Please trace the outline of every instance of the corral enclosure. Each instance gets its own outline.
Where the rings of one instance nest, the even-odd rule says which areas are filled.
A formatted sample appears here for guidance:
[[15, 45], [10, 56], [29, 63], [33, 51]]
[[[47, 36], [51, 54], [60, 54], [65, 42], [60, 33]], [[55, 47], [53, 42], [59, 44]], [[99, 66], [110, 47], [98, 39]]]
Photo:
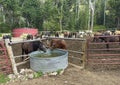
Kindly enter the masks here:
[[[113, 70], [105, 71], [104, 71], [104, 67], [107, 67], [105, 66], [98, 65], [94, 66], [101, 70], [96, 71], [96, 69], [92, 69], [92, 71], [86, 70], [87, 69], [82, 70], [73, 66], [69, 65], [67, 69], [65, 69], [65, 71], [63, 75], [53, 76], [44, 76], [40, 78], [31, 80], [29, 81], [18, 82], [6, 84], [7, 85], [13, 85], [11, 84], [18, 85], [22, 85], [20, 84], [27, 85], [36, 85], [43, 84], [41, 85], [45, 84], [45, 85], [49, 83], [51, 85], [65, 85], [63, 84], [68, 85], [108, 85], [106, 84], [113, 85], [118, 85], [119, 83], [119, 70], [118, 68]], [[82, 42], [81, 42], [78, 40], [76, 40], [66, 39], [67, 45], [67, 47], [69, 50], [80, 51], [82, 50]], [[70, 52], [69, 53], [69, 62], [73, 63], [79, 66], [82, 66], [82, 62], [81, 60], [82, 55], [76, 53]], [[21, 55], [21, 44], [17, 44], [13, 45], [13, 50], [15, 55]], [[21, 65], [21, 66], [18, 67], [20, 68], [25, 67], [26, 69], [26, 66], [25, 65]], [[96, 48], [98, 45], [94, 47], [93, 46], [90, 48]], [[104, 48], [105, 48], [105, 45], [99, 47]], [[109, 68], [112, 65], [108, 65]], [[20, 61], [18, 58], [17, 62]], [[29, 67], [29, 62], [27, 66]], [[45, 43], [47, 42], [45, 41], [44, 41]], [[81, 59], [77, 59], [78, 58], [79, 58]], [[83, 44], [85, 44], [84, 42]], [[88, 66], [90, 66], [89, 64]], [[103, 68], [101, 68], [102, 66]], [[71, 57], [72, 56], [74, 57]], [[74, 58], [75, 57], [77, 58]]]
[[[77, 39], [79, 40], [75, 39], [65, 39], [65, 40], [67, 44], [67, 50], [69, 50], [69, 62], [75, 64], [79, 66], [82, 66], [83, 65], [83, 61], [81, 60], [83, 60], [82, 55], [83, 57], [82, 50], [83, 52], [83, 48], [85, 45], [84, 41], [86, 40], [82, 39]], [[14, 56], [22, 55], [21, 43], [17, 43], [19, 44], [12, 44], [12, 47]], [[21, 67], [22, 68], [29, 67], [29, 63], [26, 65], [22, 65], [18, 66], [19, 71]], [[16, 58], [16, 63], [17, 63], [21, 61], [21, 58]], [[44, 44], [46, 44], [46, 40], [43, 40]]]
[[[30, 80], [26, 81], [22, 81], [24, 82], [18, 81], [13, 83], [13, 82], [6, 84], [7, 85], [36, 85], [43, 84], [41, 85], [45, 84], [45, 85], [49, 83], [51, 85], [65, 85], [63, 84], [68, 85], [72, 85], [70, 84], [77, 85], [107, 85], [107, 84], [112, 85], [118, 85], [120, 80], [119, 79], [119, 70], [118, 66], [120, 65], [99, 65], [95, 64], [97, 65], [91, 67], [91, 65], [87, 65], [87, 68], [91, 68], [89, 70], [87, 69], [80, 70], [82, 69], [80, 68], [69, 64], [68, 68], [67, 68], [63, 74], [64, 75], [52, 76], [44, 76], [40, 78], [36, 79], [33, 79], [29, 81]], [[79, 40], [65, 39], [65, 40], [67, 43], [67, 47], [69, 51], [73, 51], [74, 52], [69, 52], [69, 63], [74, 63], [74, 64], [79, 66], [83, 66], [83, 60], [82, 58], [83, 54], [79, 54], [79, 52], [80, 52], [85, 48], [82, 48], [85, 43], [85, 42]], [[21, 45], [20, 43], [18, 44], [12, 44], [13, 52], [14, 52], [14, 56], [21, 55]], [[98, 47], [103, 48], [105, 48], [105, 46], [104, 44], [100, 46], [96, 45], [90, 45], [91, 48], [95, 48], [98, 49]], [[19, 71], [21, 69], [19, 68], [24, 68], [28, 67], [29, 69], [29, 61], [27, 64], [18, 66]], [[21, 58], [16, 58], [16, 62], [22, 61], [21, 60]], [[46, 40], [42, 41], [46, 44]], [[111, 66], [115, 68], [109, 69]], [[77, 53], [72, 53], [75, 52], [76, 52], [77, 50]], [[95, 69], [97, 68], [98, 70]], [[87, 54], [86, 52], [85, 54]], [[103, 52], [104, 54], [104, 51]]]
[[[115, 56], [110, 56], [108, 55], [110, 54], [114, 55], [115, 54], [119, 54], [119, 50], [111, 50], [107, 51], [106, 46], [106, 44], [104, 43], [100, 43], [102, 44], [98, 43], [90, 44], [89, 45], [89, 50], [88, 47], [86, 43], [86, 40], [82, 39], [65, 39], [65, 40], [67, 44], [67, 49], [69, 52], [69, 63], [74, 64], [78, 66], [83, 67], [85, 66], [87, 68], [99, 70], [116, 69], [117, 71], [120, 66], [119, 63], [119, 55]], [[15, 56], [23, 54], [21, 52], [21, 44], [15, 44], [11, 47], [13, 47], [13, 51]], [[110, 44], [110, 48], [119, 48], [119, 46], [120, 48], [119, 43], [117, 44]], [[107, 62], [111, 62], [110, 60], [112, 60], [112, 62], [115, 61], [115, 59], [117, 59], [116, 62], [112, 63], [114, 64], [105, 63], [104, 65], [105, 59]], [[92, 56], [88, 55], [91, 53], [96, 54], [100, 56]], [[21, 58], [18, 59], [17, 57], [16, 60], [17, 58], [16, 62], [22, 61], [21, 60]], [[26, 67], [25, 65], [21, 65], [17, 68], [23, 68], [23, 66]], [[46, 44], [46, 40], [43, 40], [44, 44]], [[101, 56], [103, 53], [103, 55], [107, 55], [109, 56]], [[29, 66], [29, 62], [27, 66], [28, 68]], [[115, 63], [118, 62], [118, 64]], [[101, 60], [96, 60], [99, 59]], [[89, 51], [88, 53], [88, 49]]]

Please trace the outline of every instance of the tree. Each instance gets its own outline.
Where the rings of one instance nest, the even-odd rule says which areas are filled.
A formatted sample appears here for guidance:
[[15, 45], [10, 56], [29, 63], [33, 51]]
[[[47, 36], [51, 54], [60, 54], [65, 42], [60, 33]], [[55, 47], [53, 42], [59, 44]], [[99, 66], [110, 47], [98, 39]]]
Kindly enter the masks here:
[[114, 19], [115, 19], [115, 23], [117, 28], [120, 29], [120, 0], [109, 0], [110, 8], [109, 10], [111, 14], [115, 16]]

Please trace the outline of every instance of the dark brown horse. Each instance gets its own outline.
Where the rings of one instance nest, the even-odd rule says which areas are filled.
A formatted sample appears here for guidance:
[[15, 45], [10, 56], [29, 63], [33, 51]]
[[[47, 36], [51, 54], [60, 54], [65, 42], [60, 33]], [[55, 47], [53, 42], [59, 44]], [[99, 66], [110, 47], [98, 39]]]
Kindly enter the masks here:
[[[44, 44], [40, 41], [34, 41], [32, 42], [28, 42], [22, 43], [21, 47], [22, 49], [22, 55], [28, 54], [34, 51], [40, 50], [46, 52], [46, 48]], [[27, 38], [27, 40], [32, 39], [34, 38], [30, 35], [28, 35]], [[22, 60], [24, 60], [24, 57], [22, 57]]]
[[5, 39], [3, 40], [8, 39], [9, 39], [10, 42], [13, 42], [11, 41], [12, 37], [11, 35], [3, 35], [2, 39]]
[[93, 42], [99, 42], [97, 41], [104, 42], [106, 43], [106, 48], [109, 49], [109, 42], [119, 42], [120, 40], [119, 36], [117, 36], [111, 35], [111, 32], [105, 31], [106, 32], [96, 34], [94, 35]]

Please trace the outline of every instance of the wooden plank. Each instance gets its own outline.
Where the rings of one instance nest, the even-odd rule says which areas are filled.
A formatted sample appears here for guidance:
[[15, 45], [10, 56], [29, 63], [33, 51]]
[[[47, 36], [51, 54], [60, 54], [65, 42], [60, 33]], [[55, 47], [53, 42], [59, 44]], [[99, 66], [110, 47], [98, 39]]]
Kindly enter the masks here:
[[83, 68], [85, 68], [86, 64], [86, 58], [87, 60], [86, 55], [87, 43], [87, 41], [83, 41], [82, 44], [82, 51], [83, 53], [82, 58], [83, 64]]
[[120, 65], [120, 62], [108, 63], [102, 63], [104, 62], [100, 63], [96, 62], [98, 63], [92, 62], [94, 63], [88, 62], [90, 64], [94, 64], [99, 65], [97, 64], [102, 65]]
[[119, 44], [120, 42], [89, 42], [89, 45], [93, 45], [104, 44]]
[[17, 66], [27, 63], [29, 60], [25, 61], [19, 63], [16, 63], [16, 67]]
[[79, 69], [83, 69], [85, 67], [80, 66], [70, 63], [69, 64]]
[[69, 56], [69, 58], [71, 58], [79, 60], [84, 60], [82, 58], [74, 57]]
[[20, 55], [18, 56], [14, 56], [14, 58], [16, 58], [25, 57], [29, 55]]
[[114, 37], [120, 37], [120, 35], [108, 35], [102, 36], [104, 35], [100, 36], [95, 36], [92, 38], [96, 37], [98, 38], [101, 37], [105, 37], [103, 38], [107, 37], [105, 38], [109, 37], [107, 38]]
[[71, 40], [75, 40], [86, 41], [86, 39], [76, 38], [65, 38], [53, 37], [46, 37], [44, 38], [55, 39], [60, 39]]
[[31, 40], [25, 40], [17, 42], [18, 41], [11, 42], [9, 43], [10, 45], [14, 44], [18, 44], [28, 42], [40, 41], [45, 40], [47, 39], [45, 38], [41, 39], [37, 39]]
[[86, 49], [89, 51], [96, 51], [107, 50], [120, 50], [120, 48], [110, 48], [108, 49]]
[[120, 54], [90, 54], [87, 56], [120, 56]]
[[15, 75], [16, 74], [17, 76], [18, 72], [14, 58], [13, 51], [12, 52], [12, 48], [9, 44], [8, 46], [9, 40], [10, 39], [5, 39], [5, 43], [8, 53], [9, 56], [12, 64], [12, 68]]
[[88, 61], [115, 61], [120, 60], [120, 58], [108, 58], [104, 59], [88, 59]]
[[67, 50], [70, 52], [79, 53], [80, 54], [84, 54], [84, 52], [75, 51], [71, 50]]

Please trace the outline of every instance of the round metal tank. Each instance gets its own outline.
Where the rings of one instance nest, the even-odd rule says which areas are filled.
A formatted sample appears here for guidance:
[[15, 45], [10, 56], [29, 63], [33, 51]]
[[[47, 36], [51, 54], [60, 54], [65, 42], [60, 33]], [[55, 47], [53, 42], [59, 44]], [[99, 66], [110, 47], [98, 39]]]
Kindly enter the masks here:
[[32, 34], [33, 36], [37, 34], [38, 33], [38, 29], [34, 28], [16, 28], [12, 30], [12, 33], [13, 37], [19, 37], [23, 34]]
[[53, 72], [61, 69], [65, 69], [68, 65], [68, 51], [65, 51], [58, 49], [51, 51], [45, 53], [48, 53], [49, 55], [49, 52], [58, 53], [62, 54], [59, 56], [46, 58], [42, 57], [34, 57], [39, 54], [44, 53], [44, 52], [40, 51], [36, 51], [29, 54], [30, 58], [30, 68], [35, 71], [38, 72], [40, 71], [44, 73]]

